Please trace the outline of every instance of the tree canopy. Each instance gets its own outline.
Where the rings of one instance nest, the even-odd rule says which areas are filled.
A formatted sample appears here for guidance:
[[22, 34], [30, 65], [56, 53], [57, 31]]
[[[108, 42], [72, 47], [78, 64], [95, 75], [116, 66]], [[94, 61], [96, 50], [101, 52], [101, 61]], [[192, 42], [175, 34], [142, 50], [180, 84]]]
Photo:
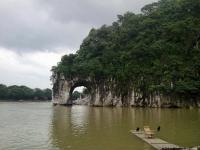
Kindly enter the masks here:
[[160, 0], [160, 1], [144, 6], [141, 10], [141, 14], [136, 14], [129, 12], [123, 15], [118, 15], [118, 20], [114, 22], [110, 26], [104, 25], [98, 29], [91, 29], [88, 36], [83, 41], [79, 49], [76, 53], [63, 56], [58, 65], [53, 67], [52, 71], [57, 74], [64, 74], [66, 79], [70, 79], [77, 76], [84, 77], [89, 77], [97, 81], [112, 80], [112, 83], [116, 85], [116, 90], [120, 91], [121, 94], [127, 94], [127, 89], [135, 88], [142, 93], [145, 98], [152, 93], [160, 93], [173, 96], [178, 96], [186, 99], [189, 97], [195, 98], [200, 96], [200, 0]]
[[2, 84], [0, 84], [0, 100], [31, 100], [51, 100], [52, 91], [49, 89], [48, 88], [43, 90], [39, 89], [40, 88], [32, 89], [31, 88], [24, 86], [19, 86], [15, 85], [11, 86], [7, 86]]

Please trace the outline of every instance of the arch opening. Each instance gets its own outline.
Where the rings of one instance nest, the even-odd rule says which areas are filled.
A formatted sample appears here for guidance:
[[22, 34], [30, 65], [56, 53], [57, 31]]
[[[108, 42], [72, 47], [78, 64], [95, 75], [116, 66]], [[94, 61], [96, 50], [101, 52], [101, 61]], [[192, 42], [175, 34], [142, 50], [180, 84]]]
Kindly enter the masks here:
[[69, 98], [72, 103], [72, 105], [89, 105], [91, 101], [91, 87], [89, 83], [84, 81], [78, 81], [80, 82], [76, 82], [71, 88], [69, 94]]

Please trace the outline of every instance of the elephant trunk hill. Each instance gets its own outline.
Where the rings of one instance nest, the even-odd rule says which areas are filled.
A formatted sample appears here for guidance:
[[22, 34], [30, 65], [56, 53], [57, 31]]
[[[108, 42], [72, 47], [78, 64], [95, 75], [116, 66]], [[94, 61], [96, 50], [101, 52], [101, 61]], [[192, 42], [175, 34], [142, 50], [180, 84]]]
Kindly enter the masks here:
[[63, 56], [57, 66], [52, 67], [53, 97], [53, 102], [57, 104], [72, 104], [72, 95], [73, 91], [76, 87], [83, 86], [87, 87], [90, 106], [131, 106], [154, 107], [200, 107], [200, 1], [196, 0], [161, 0], [145, 6], [141, 10], [141, 14], [136, 14], [129, 12], [123, 15], [118, 15], [118, 20], [114, 22], [110, 26], [104, 25], [98, 29], [91, 29], [88, 36], [84, 39], [79, 49], [76, 53]]

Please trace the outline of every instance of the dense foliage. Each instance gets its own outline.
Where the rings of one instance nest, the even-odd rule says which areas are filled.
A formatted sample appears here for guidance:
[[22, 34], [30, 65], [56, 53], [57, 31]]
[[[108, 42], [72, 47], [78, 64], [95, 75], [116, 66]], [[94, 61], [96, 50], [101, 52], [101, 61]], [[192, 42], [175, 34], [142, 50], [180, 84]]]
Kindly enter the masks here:
[[81, 93], [77, 91], [74, 91], [72, 94], [72, 95], [71, 99], [74, 100], [76, 100], [80, 98], [81, 97]]
[[200, 0], [159, 0], [161, 1], [144, 6], [141, 14], [136, 14], [129, 12], [123, 15], [118, 15], [118, 20], [109, 26], [105, 25], [98, 29], [92, 29], [89, 34], [84, 40], [76, 54], [71, 54], [63, 56], [60, 63], [56, 67], [52, 67], [52, 71], [57, 74], [63, 73], [67, 79], [68, 79], [78, 76], [84, 77], [89, 77], [97, 81], [102, 81], [109, 80], [116, 85], [116, 89], [123, 95], [126, 95], [128, 90], [133, 88], [142, 93], [144, 99], [146, 97], [153, 93], [160, 93], [164, 95], [169, 95], [173, 97], [180, 97], [184, 99], [190, 98], [195, 99], [200, 96]]
[[23, 86], [19, 86], [15, 85], [6, 87], [8, 86], [1, 84], [0, 85], [0, 100], [51, 100], [51, 91], [50, 89], [46, 89], [42, 90], [38, 88], [34, 89], [29, 88], [29, 87]]

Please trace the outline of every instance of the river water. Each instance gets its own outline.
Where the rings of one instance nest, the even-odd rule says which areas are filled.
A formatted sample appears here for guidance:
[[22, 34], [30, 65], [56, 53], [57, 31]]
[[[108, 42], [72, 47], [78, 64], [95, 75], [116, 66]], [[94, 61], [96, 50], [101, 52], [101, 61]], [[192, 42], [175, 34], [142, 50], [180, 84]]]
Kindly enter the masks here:
[[10, 102], [0, 102], [0, 150], [45, 150], [45, 149], [52, 150], [123, 150], [153, 150], [153, 148], [130, 133], [130, 130], [138, 127], [142, 127], [145, 125], [149, 125], [154, 129], [161, 125], [161, 131], [156, 136], [178, 145], [191, 147], [192, 146], [200, 145], [200, 109], [152, 109], [130, 108], [105, 108], [97, 107], [77, 106], [69, 107], [55, 106], [53, 107], [51, 103], [45, 102], [24, 102], [20, 103]]

